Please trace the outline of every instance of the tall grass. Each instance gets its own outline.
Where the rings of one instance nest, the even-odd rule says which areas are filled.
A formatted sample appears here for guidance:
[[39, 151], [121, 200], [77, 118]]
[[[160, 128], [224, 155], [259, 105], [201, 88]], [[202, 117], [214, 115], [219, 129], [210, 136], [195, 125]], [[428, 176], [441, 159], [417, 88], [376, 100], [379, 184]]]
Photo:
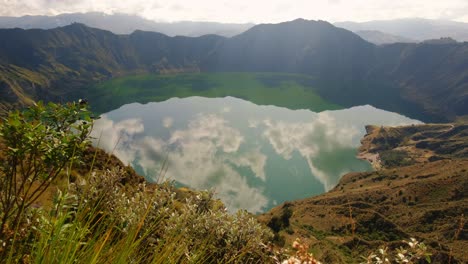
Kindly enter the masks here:
[[206, 192], [196, 192], [182, 193], [167, 183], [160, 185], [147, 185], [143, 183], [137, 186], [128, 186], [120, 184], [122, 177], [122, 170], [94, 172], [89, 179], [82, 178], [71, 184], [69, 191], [58, 191], [51, 209], [35, 209], [27, 226], [28, 231], [17, 238], [17, 243], [23, 246], [18, 248], [7, 248], [9, 257], [5, 263], [16, 263], [20, 262], [33, 263], [260, 263], [271, 262], [270, 254], [265, 246], [271, 235], [269, 231], [264, 228], [245, 212], [240, 212], [235, 215], [228, 214], [222, 204]]

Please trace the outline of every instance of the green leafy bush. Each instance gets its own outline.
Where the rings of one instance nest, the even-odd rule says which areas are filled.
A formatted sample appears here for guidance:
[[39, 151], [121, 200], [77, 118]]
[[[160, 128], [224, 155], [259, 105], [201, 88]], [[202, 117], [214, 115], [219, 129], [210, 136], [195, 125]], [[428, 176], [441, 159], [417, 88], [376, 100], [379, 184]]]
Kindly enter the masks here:
[[36, 200], [42, 195], [60, 174], [67, 164], [78, 160], [79, 154], [89, 143], [88, 138], [92, 124], [92, 120], [84, 102], [80, 102], [63, 105], [51, 103], [47, 104], [39, 103], [22, 112], [18, 111], [11, 112], [0, 125], [0, 233], [0, 240], [4, 243], [9, 243], [12, 230], [16, 230], [24, 220], [24, 212], [33, 205]]

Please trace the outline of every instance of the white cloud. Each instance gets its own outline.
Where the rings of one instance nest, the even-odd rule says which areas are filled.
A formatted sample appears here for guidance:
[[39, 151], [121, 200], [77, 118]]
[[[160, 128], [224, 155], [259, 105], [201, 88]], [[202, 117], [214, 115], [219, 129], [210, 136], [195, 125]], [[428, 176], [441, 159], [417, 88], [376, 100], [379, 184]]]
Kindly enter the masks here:
[[245, 153], [231, 157], [227, 157], [226, 160], [227, 162], [231, 162], [235, 164], [240, 167], [246, 167], [250, 168], [255, 175], [257, 177], [264, 181], [266, 180], [265, 169], [267, 159], [266, 155], [261, 153], [259, 148], [252, 150]]
[[248, 124], [249, 128], [255, 128], [259, 125], [259, 121], [258, 120], [248, 119]]
[[340, 176], [350, 172], [346, 165], [341, 166], [340, 162], [336, 162], [335, 168], [319, 169], [320, 165], [317, 161], [320, 157], [327, 156], [326, 153], [337, 153], [342, 150], [357, 149], [360, 144], [360, 140], [363, 135], [363, 129], [367, 124], [384, 125], [404, 125], [420, 123], [419, 121], [409, 119], [400, 115], [382, 110], [366, 105], [335, 111], [325, 111], [317, 114], [311, 115], [309, 121], [295, 122], [290, 122], [282, 120], [273, 121], [269, 119], [264, 120], [262, 124], [265, 126], [263, 135], [271, 145], [277, 154], [281, 155], [284, 159], [291, 159], [294, 152], [298, 152], [307, 162], [312, 175], [321, 183], [327, 191], [334, 187]]
[[227, 113], [231, 112], [231, 108], [227, 106], [225, 108], [224, 106], [221, 110], [221, 113]]
[[[97, 121], [92, 136], [97, 137], [102, 134], [99, 146], [110, 152], [114, 149], [114, 154], [125, 162], [129, 163], [133, 162], [140, 166], [147, 177], [156, 181], [159, 177], [175, 180], [196, 189], [212, 189], [216, 192], [216, 196], [224, 202], [231, 212], [242, 208], [254, 213], [262, 212], [268, 204], [268, 199], [262, 194], [263, 190], [258, 187], [252, 187], [247, 183], [247, 178], [234, 169], [231, 164], [241, 167], [249, 168], [261, 181], [266, 178], [264, 169], [267, 157], [261, 153], [259, 149], [252, 149], [242, 153], [237, 153], [244, 139], [239, 131], [232, 127], [220, 115], [214, 114], [203, 115], [199, 113], [194, 120], [190, 121], [186, 129], [180, 129], [172, 132], [169, 140], [165, 141], [157, 137], [143, 136], [144, 128], [141, 119], [129, 119], [118, 122], [114, 122], [104, 115]], [[166, 156], [168, 160], [168, 168], [165, 174], [161, 168]], [[165, 117], [163, 125], [169, 123]]]
[[[154, 151], [161, 153], [164, 148], [170, 149], [169, 158], [170, 163], [167, 172], [166, 178], [174, 179], [181, 183], [197, 189], [213, 188], [217, 194], [217, 197], [221, 198], [230, 210], [235, 210], [243, 208], [253, 212], [261, 212], [268, 203], [268, 199], [262, 194], [262, 190], [249, 186], [245, 177], [241, 176], [228, 162], [249, 168], [260, 178], [265, 179], [264, 167], [266, 162], [266, 157], [256, 150], [245, 153], [236, 153], [244, 140], [239, 131], [230, 126], [220, 115], [213, 114], [199, 115], [189, 123], [187, 129], [174, 131], [166, 146], [155, 144], [144, 144], [148, 146], [154, 146]], [[147, 161], [142, 159], [139, 162], [142, 167], [158, 166], [154, 163], [154, 158], [150, 157]]]
[[355, 138], [362, 136], [357, 127], [344, 124], [325, 111], [318, 114], [308, 122], [290, 122], [265, 120], [264, 124], [266, 128], [263, 135], [269, 142], [277, 153], [286, 159], [290, 159], [294, 151], [298, 151], [306, 160], [313, 175], [323, 184], [326, 190], [331, 189], [336, 183], [332, 181], [337, 175], [327, 175], [327, 173], [317, 168], [314, 163], [314, 159], [324, 152], [328, 152], [339, 149], [343, 149], [357, 147]]
[[313, 1], [307, 0], [259, 0], [255, 1], [247, 0], [228, 1], [210, 0], [187, 1], [183, 0], [162, 1], [158, 0], [133, 0], [129, 1], [117, 0], [78, 0], [74, 1], [42, 0], [0, 0], [0, 15], [18, 16], [27, 14], [36, 15], [40, 14], [47, 15], [53, 15], [61, 13], [97, 11], [108, 13], [124, 13], [137, 14], [147, 18], [162, 21], [175, 21], [186, 20], [232, 22], [278, 22], [295, 19], [300, 17], [308, 19], [320, 19], [334, 22], [347, 20], [360, 21], [414, 17], [430, 18], [434, 19], [443, 18], [449, 18], [468, 22], [467, 14], [459, 10], [466, 10], [468, 6], [467, 0], [447, 0], [443, 1], [409, 0], [390, 1], [386, 0], [355, 0], [351, 1], [329, 0], [317, 0]]
[[226, 121], [220, 116], [215, 114], [203, 115], [199, 114], [197, 119], [189, 123], [189, 130], [183, 130], [175, 131], [170, 140], [170, 144], [176, 143], [181, 144], [185, 144], [187, 139], [193, 139], [200, 142], [205, 141], [209, 141], [217, 147], [221, 147], [224, 152], [229, 153], [236, 152], [244, 139], [243, 138], [239, 131], [228, 126]]
[[173, 118], [169, 117], [167, 117], [163, 119], [163, 127], [167, 128], [171, 128], [173, 124], [174, 121]]
[[102, 115], [100, 119], [94, 123], [94, 126], [91, 135], [94, 144], [110, 153], [114, 154], [121, 159], [124, 163], [129, 164], [133, 161], [135, 157], [136, 149], [132, 147], [132, 143], [136, 136], [142, 134], [144, 131], [144, 126], [141, 119], [129, 119], [118, 122], [114, 122], [105, 115]]

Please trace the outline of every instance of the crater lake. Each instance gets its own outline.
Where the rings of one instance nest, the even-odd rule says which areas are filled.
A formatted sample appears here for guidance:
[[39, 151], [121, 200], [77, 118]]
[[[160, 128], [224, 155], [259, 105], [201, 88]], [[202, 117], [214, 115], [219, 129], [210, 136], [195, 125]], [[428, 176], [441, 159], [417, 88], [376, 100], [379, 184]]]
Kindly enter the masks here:
[[210, 98], [193, 96], [184, 98], [173, 98], [160, 102], [126, 104], [115, 110], [105, 113], [95, 122], [93, 132], [94, 144], [114, 154], [125, 163], [131, 165], [150, 182], [172, 181], [178, 186], [185, 186], [201, 190], [210, 190], [223, 201], [229, 210], [245, 209], [253, 213], [263, 212], [285, 201], [299, 199], [323, 193], [333, 188], [338, 182], [341, 176], [352, 171], [362, 171], [373, 170], [368, 162], [356, 158], [360, 140], [365, 135], [365, 125], [394, 125], [415, 124], [420, 122], [398, 114], [378, 109], [368, 105], [353, 107], [344, 109], [315, 112], [308, 110], [292, 109], [270, 105], [258, 105], [246, 100], [232, 97]]

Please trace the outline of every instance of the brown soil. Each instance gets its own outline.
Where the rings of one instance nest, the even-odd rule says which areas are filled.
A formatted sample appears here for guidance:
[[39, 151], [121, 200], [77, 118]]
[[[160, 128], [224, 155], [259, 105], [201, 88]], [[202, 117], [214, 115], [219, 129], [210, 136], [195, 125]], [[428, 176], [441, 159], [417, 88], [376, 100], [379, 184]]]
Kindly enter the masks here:
[[[399, 247], [403, 239], [414, 237], [428, 245], [433, 254], [433, 263], [467, 263], [468, 237], [466, 219], [468, 212], [468, 160], [467, 155], [468, 145], [468, 126], [461, 124], [455, 125], [428, 125], [392, 128], [384, 127], [367, 127], [368, 133], [362, 141], [361, 152], [365, 152], [364, 158], [387, 151], [401, 151], [405, 158], [389, 161], [382, 159], [382, 168], [374, 172], [351, 173], [343, 176], [339, 184], [328, 193], [302, 200], [286, 203], [259, 217], [261, 221], [271, 226], [274, 218], [280, 219], [289, 210], [288, 224], [283, 224], [277, 236], [278, 241], [285, 240], [288, 245], [298, 236], [308, 240], [318, 258], [328, 263], [358, 263], [362, 255], [366, 256], [369, 251], [385, 244], [391, 247]], [[384, 166], [387, 162], [392, 166]], [[397, 166], [398, 162], [404, 163]]]

